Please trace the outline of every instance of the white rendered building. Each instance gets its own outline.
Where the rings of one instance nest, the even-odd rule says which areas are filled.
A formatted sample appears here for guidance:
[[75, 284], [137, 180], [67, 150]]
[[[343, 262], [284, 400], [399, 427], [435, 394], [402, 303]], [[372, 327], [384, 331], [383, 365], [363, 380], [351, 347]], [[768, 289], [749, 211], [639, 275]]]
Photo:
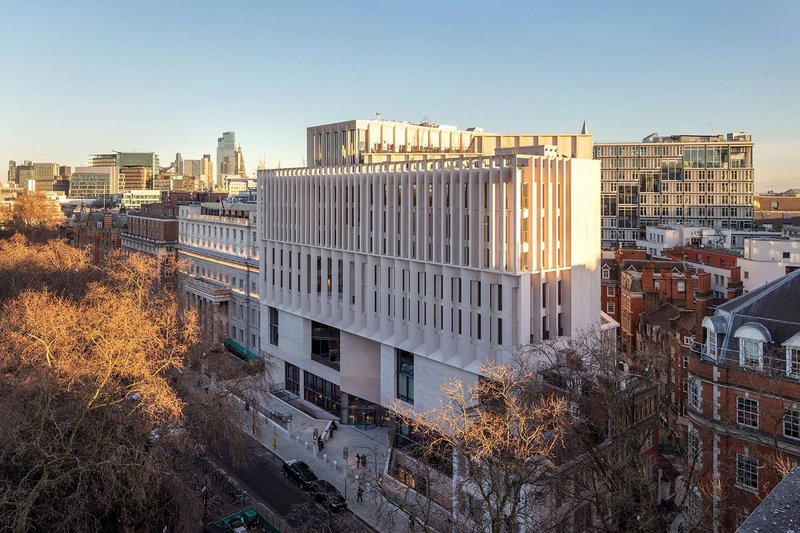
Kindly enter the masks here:
[[139, 209], [142, 205], [162, 202], [161, 201], [161, 191], [145, 189], [143, 190], [133, 190], [125, 191], [122, 193], [121, 206], [132, 209]]
[[179, 205], [179, 233], [178, 258], [187, 262], [190, 276], [185, 286], [187, 304], [199, 309], [204, 331], [210, 333], [215, 341], [225, 342], [232, 351], [247, 359], [253, 359], [259, 355], [261, 346], [258, 265], [259, 250], [256, 245], [257, 211], [255, 202], [226, 201]]
[[756, 238], [746, 239], [744, 249], [744, 257], [736, 261], [741, 267], [745, 293], [764, 285], [800, 268], [800, 239], [788, 237], [781, 238]]
[[[300, 397], [341, 417], [344, 423], [358, 422], [365, 409], [390, 406], [397, 398], [421, 410], [438, 406], [442, 382], [451, 376], [476, 381], [483, 361], [508, 361], [515, 348], [535, 340], [573, 334], [581, 328], [599, 326], [600, 242], [599, 215], [600, 163], [591, 159], [590, 135], [504, 136], [385, 121], [353, 121], [308, 129], [309, 150], [314, 156], [319, 143], [327, 147], [310, 168], [259, 170], [258, 181], [263, 350], [274, 358], [278, 370], [272, 379]], [[359, 129], [366, 131], [391, 131], [395, 137], [425, 133], [426, 138], [458, 138], [477, 147], [493, 144], [501, 155], [479, 155], [482, 150], [412, 152], [399, 145], [381, 147], [379, 163], [350, 164], [373, 157], [359, 151]], [[323, 164], [342, 140], [347, 152], [352, 139], [354, 152], [333, 166]], [[319, 137], [319, 131], [349, 131], [349, 124], [356, 128], [344, 140], [337, 135]], [[549, 144], [526, 148], [525, 142], [533, 140]]]

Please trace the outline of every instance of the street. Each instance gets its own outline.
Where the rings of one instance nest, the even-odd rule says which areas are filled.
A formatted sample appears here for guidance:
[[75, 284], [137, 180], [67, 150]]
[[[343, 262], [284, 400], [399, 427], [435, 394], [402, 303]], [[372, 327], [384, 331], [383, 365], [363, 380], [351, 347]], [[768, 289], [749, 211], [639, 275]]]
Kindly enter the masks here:
[[[326, 524], [331, 532], [368, 532], [373, 531], [348, 510], [339, 513], [331, 520], [327, 511], [311, 501], [310, 497], [293, 482], [281, 475], [282, 460], [266, 449], [254, 439], [248, 436], [247, 457], [245, 461], [237, 461], [230, 454], [226, 453], [211, 456], [216, 463], [240, 483], [242, 488], [254, 499], [266, 505], [286, 520], [291, 526], [303, 531], [319, 530], [319, 525]], [[228, 449], [223, 445], [217, 449]]]

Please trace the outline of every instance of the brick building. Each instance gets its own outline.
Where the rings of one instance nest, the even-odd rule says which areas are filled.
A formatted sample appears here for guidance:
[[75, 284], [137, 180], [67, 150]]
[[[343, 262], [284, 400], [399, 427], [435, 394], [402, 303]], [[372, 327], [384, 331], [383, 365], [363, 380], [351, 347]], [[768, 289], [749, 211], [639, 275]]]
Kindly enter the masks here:
[[80, 210], [73, 213], [72, 220], [72, 235], [71, 242], [73, 246], [82, 248], [91, 247], [92, 261], [93, 265], [103, 265], [108, 254], [121, 248], [121, 235], [127, 228], [127, 214], [116, 210]]
[[[645, 250], [629, 248], [621, 248], [612, 252], [604, 251], [601, 263], [601, 310], [617, 321], [619, 321], [620, 313], [620, 269], [630, 266], [635, 261], [646, 261], [648, 256]], [[619, 334], [619, 327], [616, 332]]]
[[720, 530], [733, 531], [800, 458], [800, 290], [800, 272], [794, 272], [719, 306], [713, 316], [704, 318], [688, 364], [687, 416], [689, 423], [687, 448], [689, 460], [699, 474], [694, 491], [696, 508], [711, 516]]
[[[135, 253], [143, 253], [157, 258], [161, 268], [173, 264], [176, 258], [176, 247], [179, 235], [178, 210], [178, 204], [163, 203], [143, 205], [141, 211], [128, 212], [128, 226], [121, 236], [121, 250], [124, 255]], [[161, 273], [169, 278], [172, 274], [170, 269], [165, 269]]]

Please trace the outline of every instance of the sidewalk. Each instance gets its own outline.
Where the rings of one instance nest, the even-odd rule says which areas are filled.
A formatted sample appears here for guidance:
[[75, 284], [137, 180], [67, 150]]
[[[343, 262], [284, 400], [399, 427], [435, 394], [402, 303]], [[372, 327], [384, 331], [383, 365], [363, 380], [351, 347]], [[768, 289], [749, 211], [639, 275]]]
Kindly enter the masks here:
[[[339, 424], [332, 439], [327, 437], [331, 421], [314, 419], [297, 409], [270, 395], [263, 399], [261, 405], [275, 411], [293, 414], [288, 432], [262, 415], [260, 431], [254, 436], [264, 446], [283, 460], [298, 459], [307, 463], [319, 478], [329, 481], [346, 497], [349, 509], [372, 528], [383, 533], [408, 532], [406, 515], [399, 513], [397, 522], [390, 516], [382, 516], [389, 504], [378, 490], [372, 487], [368, 482], [382, 475], [385, 469], [389, 454], [388, 439], [388, 427], [363, 430], [350, 426]], [[355, 454], [364, 454], [368, 455], [367, 468], [356, 466]], [[324, 435], [324, 449], [319, 451], [313, 439], [315, 428], [318, 435]], [[358, 485], [364, 489], [363, 503], [356, 502]], [[346, 447], [348, 460], [343, 458]], [[273, 440], [277, 445], [273, 450]], [[384, 512], [379, 512], [382, 507]]]

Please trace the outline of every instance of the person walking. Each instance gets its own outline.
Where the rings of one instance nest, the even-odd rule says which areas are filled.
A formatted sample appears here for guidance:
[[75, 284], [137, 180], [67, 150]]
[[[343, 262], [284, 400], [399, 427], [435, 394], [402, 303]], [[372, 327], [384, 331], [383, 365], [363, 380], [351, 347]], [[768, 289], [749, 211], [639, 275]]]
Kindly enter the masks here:
[[365, 454], [361, 456], [361, 465], [363, 468], [367, 468], [367, 459], [366, 454]]
[[357, 490], [357, 503], [363, 503], [363, 488], [359, 486]]
[[357, 453], [355, 457], [356, 466], [358, 467], [361, 466], [361, 455]]

